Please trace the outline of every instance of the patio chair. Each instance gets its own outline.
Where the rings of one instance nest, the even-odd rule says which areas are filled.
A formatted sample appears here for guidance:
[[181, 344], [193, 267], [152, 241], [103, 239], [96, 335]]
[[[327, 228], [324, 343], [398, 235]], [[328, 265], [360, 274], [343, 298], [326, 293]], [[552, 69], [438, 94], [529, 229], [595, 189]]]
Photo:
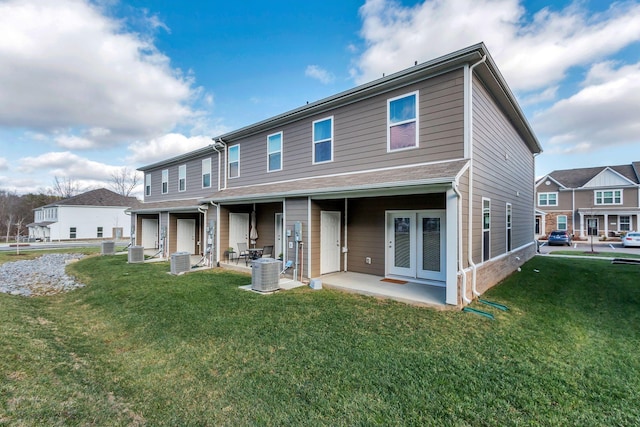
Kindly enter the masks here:
[[248, 250], [247, 243], [245, 242], [239, 242], [238, 244], [237, 242], [238, 250], [238, 256], [236, 259], [236, 263], [237, 265], [239, 258], [244, 258], [245, 262], [245, 265], [248, 265], [249, 260], [251, 256], [250, 252]]
[[273, 256], [273, 245], [263, 246], [262, 255], [260, 255], [264, 258], [268, 257], [272, 258]]

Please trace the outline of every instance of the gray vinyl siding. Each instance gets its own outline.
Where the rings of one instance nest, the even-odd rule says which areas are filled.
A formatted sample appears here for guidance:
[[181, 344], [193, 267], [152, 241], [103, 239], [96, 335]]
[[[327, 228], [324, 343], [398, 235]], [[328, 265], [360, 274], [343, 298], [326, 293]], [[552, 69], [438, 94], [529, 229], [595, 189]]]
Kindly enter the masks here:
[[[204, 198], [212, 194], [218, 190], [218, 160], [216, 152], [212, 154], [177, 163], [168, 164], [151, 170], [145, 171], [145, 174], [151, 174], [151, 195], [144, 198], [145, 202], [153, 202], [196, 198], [200, 197]], [[202, 160], [206, 158], [211, 158], [211, 187], [207, 188], [202, 188]], [[186, 190], [182, 192], [178, 191], [179, 167], [186, 164]], [[168, 169], [168, 193], [162, 195], [162, 170]]]
[[[463, 88], [461, 71], [455, 71], [347, 105], [236, 141], [230, 142], [229, 146], [240, 144], [240, 177], [228, 180], [228, 187], [234, 187], [269, 182], [397, 166], [462, 158], [463, 154]], [[387, 153], [387, 99], [419, 90], [419, 148]], [[333, 116], [333, 162], [313, 164], [312, 129], [313, 121], [326, 118]], [[283, 131], [283, 167], [281, 171], [267, 173], [267, 135]]]
[[[295, 261], [295, 249], [296, 245], [294, 239], [294, 225], [296, 221], [300, 221], [302, 224], [302, 240], [306, 246], [310, 243], [307, 241], [308, 231], [308, 198], [293, 198], [285, 200], [285, 230], [291, 230], [291, 237], [289, 241], [294, 243], [293, 244], [294, 249], [287, 248], [285, 259]], [[308, 262], [305, 257], [303, 277], [309, 277], [308, 272]], [[306, 257], [307, 252], [305, 248], [305, 256]]]
[[476, 263], [482, 262], [482, 197], [491, 199], [491, 259], [506, 252], [506, 238], [505, 211], [507, 202], [512, 204], [512, 248], [515, 249], [533, 241], [534, 223], [534, 182], [535, 178], [534, 157], [505, 115], [499, 108], [482, 84], [474, 78], [473, 97], [473, 194], [474, 212], [473, 230], [474, 238], [473, 258]]

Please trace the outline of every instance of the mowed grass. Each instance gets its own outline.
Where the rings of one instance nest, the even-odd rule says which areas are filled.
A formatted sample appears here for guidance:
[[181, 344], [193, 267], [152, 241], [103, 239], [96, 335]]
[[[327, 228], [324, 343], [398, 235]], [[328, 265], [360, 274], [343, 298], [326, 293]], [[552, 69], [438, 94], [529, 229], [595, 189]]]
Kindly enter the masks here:
[[496, 321], [456, 310], [440, 311], [328, 290], [316, 291], [305, 288], [265, 296], [237, 289], [251, 281], [249, 276], [217, 270], [170, 276], [168, 263], [126, 264], [126, 256], [94, 256], [74, 264], [68, 269], [89, 285], [85, 288], [55, 297], [25, 298], [0, 294], [0, 425], [195, 425], [199, 426], [242, 425], [497, 425], [634, 425], [640, 418], [640, 265], [612, 265], [606, 261], [537, 257], [483, 297], [509, 306], [507, 313], [474, 302], [473, 307], [494, 313]]

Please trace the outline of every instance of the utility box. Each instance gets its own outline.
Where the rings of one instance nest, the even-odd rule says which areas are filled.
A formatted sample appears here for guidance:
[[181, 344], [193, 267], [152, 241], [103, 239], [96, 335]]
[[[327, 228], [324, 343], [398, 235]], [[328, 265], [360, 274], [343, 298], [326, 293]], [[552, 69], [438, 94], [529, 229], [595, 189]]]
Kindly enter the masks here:
[[279, 289], [280, 261], [273, 258], [260, 258], [252, 262], [252, 290], [263, 292], [275, 291]]
[[142, 246], [130, 246], [128, 252], [128, 263], [143, 263], [144, 261], [144, 247]]
[[102, 242], [101, 243], [101, 255], [114, 255], [115, 253], [115, 242], [113, 241], [104, 241]]
[[175, 275], [190, 271], [191, 266], [190, 265], [190, 252], [177, 252], [172, 254], [171, 255], [170, 262], [171, 270], [171, 274]]

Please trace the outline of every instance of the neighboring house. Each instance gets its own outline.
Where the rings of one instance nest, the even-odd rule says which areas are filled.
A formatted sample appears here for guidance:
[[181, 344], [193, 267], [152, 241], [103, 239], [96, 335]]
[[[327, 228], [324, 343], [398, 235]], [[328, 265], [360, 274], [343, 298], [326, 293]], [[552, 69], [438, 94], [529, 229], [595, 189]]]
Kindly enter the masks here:
[[165, 256], [177, 250], [204, 254], [211, 245], [215, 260], [221, 261], [225, 250], [243, 243], [275, 246], [274, 256], [294, 261], [306, 280], [341, 271], [401, 279], [446, 288], [446, 304], [461, 305], [503, 279], [535, 254], [534, 225], [534, 156], [542, 150], [514, 97], [483, 44], [478, 44], [212, 139], [213, 145], [138, 169], [145, 173], [145, 202], [131, 213], [136, 226], [136, 241], [146, 247], [160, 247]]
[[536, 196], [535, 235], [544, 236], [554, 230], [567, 230], [576, 237], [585, 238], [590, 235], [612, 237], [628, 231], [640, 229], [640, 161], [625, 165], [596, 167], [553, 171], [536, 182]]
[[27, 225], [30, 239], [41, 239], [46, 241], [82, 239], [114, 239], [130, 237], [131, 219], [125, 211], [129, 208], [135, 207], [140, 203], [136, 198], [123, 196], [103, 188], [90, 191], [34, 209], [34, 222]]

